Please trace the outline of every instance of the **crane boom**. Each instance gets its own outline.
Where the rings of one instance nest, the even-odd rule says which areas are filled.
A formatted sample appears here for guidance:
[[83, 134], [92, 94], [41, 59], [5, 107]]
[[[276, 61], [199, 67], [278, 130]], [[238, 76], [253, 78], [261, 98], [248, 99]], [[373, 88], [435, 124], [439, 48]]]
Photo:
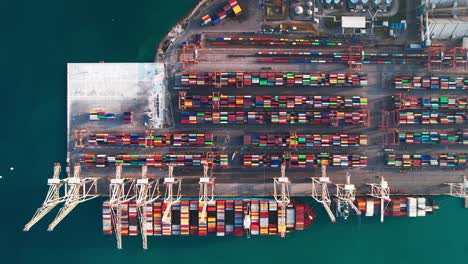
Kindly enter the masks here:
[[[286, 237], [286, 207], [290, 204], [289, 179], [285, 176], [286, 163], [281, 164], [281, 176], [274, 179], [274, 197], [280, 208], [280, 213], [281, 217], [279, 217], [278, 222], [278, 230], [281, 237]], [[278, 193], [278, 189], [281, 189], [280, 193]], [[277, 187], [280, 186], [280, 188]]]
[[[53, 231], [54, 228], [80, 203], [99, 197], [99, 194], [97, 194], [97, 178], [81, 178], [80, 176], [81, 168], [78, 162], [74, 167], [74, 176], [66, 179], [66, 183], [65, 188], [66, 188], [65, 201], [64, 205], [59, 211], [56, 217], [48, 227], [48, 231]], [[91, 194], [92, 190], [94, 190], [94, 194]]]
[[61, 170], [61, 167], [59, 163], [54, 164], [53, 174], [52, 178], [48, 179], [49, 188], [44, 201], [40, 207], [36, 211], [32, 218], [24, 227], [23, 231], [29, 231], [32, 226], [33, 226], [46, 215], [62, 201], [60, 197], [60, 187], [64, 185], [64, 180], [59, 179], [59, 175]]
[[142, 237], [143, 249], [148, 249], [147, 242], [147, 221], [146, 206], [151, 203], [160, 197], [159, 190], [159, 185], [157, 180], [152, 180], [150, 181], [147, 177], [147, 166], [143, 164], [142, 169], [142, 178], [137, 180], [135, 187], [136, 187], [136, 191], [137, 197], [136, 199], [140, 221], [140, 229]]
[[[168, 217], [171, 211], [172, 207], [172, 205], [179, 202], [181, 198], [181, 179], [177, 179], [173, 177], [173, 166], [174, 166], [171, 162], [169, 165], [168, 176], [164, 180], [165, 185], [166, 183], [166, 187], [164, 203], [166, 204], [166, 208], [163, 215], [162, 220], [163, 223], [168, 222]], [[174, 197], [174, 192], [173, 187], [174, 185], [178, 185], [178, 187], [176, 195]]]
[[[109, 203], [111, 209], [112, 221], [115, 231], [115, 235], [118, 249], [122, 249], [122, 235], [121, 233], [122, 227], [121, 223], [122, 207], [126, 206], [127, 202], [135, 197], [130, 195], [130, 194], [134, 187], [135, 183], [135, 179], [126, 178], [122, 178], [122, 165], [118, 163], [116, 165], [116, 171], [115, 178], [111, 179], [110, 186], [110, 199]], [[127, 191], [125, 190], [127, 185]]]
[[336, 223], [336, 219], [332, 212], [330, 208], [331, 202], [330, 195], [328, 189], [328, 183], [330, 183], [330, 179], [327, 177], [326, 170], [326, 166], [322, 165], [321, 169], [322, 175], [321, 177], [312, 177], [312, 198], [323, 205], [323, 206], [330, 218], [332, 223]]
[[389, 203], [391, 201], [390, 196], [390, 190], [387, 180], [386, 182], [384, 178], [382, 175], [380, 183], [376, 184], [372, 183], [368, 184], [371, 188], [371, 189], [369, 196], [381, 199], [381, 222], [384, 222], [385, 206], [385, 202]]
[[[356, 189], [354, 184], [351, 184], [350, 178], [350, 174], [351, 173], [347, 172], [346, 177], [346, 184], [336, 184], [335, 183], [337, 192], [335, 196], [340, 200], [346, 203], [346, 205], [350, 207], [355, 211], [357, 215], [361, 215], [361, 211], [357, 208], [355, 204], [354, 205]], [[345, 220], [347, 217], [346, 215]]]
[[203, 164], [203, 177], [201, 177], [199, 183], [200, 187], [199, 194], [199, 202], [202, 206], [202, 210], [199, 221], [202, 223], [206, 223], [206, 217], [207, 207], [208, 203], [214, 200], [214, 182], [215, 178], [209, 176], [208, 173], [208, 164], [207, 162]]

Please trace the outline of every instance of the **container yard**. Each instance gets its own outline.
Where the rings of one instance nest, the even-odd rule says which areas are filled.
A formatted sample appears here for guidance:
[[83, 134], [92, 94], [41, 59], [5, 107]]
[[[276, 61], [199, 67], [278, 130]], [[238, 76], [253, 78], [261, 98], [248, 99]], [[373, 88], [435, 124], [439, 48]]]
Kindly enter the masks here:
[[[67, 67], [67, 178], [60, 177], [60, 164], [55, 164], [46, 201], [25, 227], [25, 232], [63, 200], [65, 205], [49, 227], [51, 231], [80, 203], [101, 196], [107, 197], [102, 207], [103, 234], [116, 236], [118, 249], [122, 248], [121, 237], [141, 235], [146, 250], [148, 236], [286, 236], [288, 232], [305, 230], [316, 218], [314, 207], [324, 207], [331, 222], [350, 216], [379, 216], [382, 222], [386, 216], [423, 217], [438, 210], [438, 206], [428, 195], [449, 194], [467, 199], [468, 184], [466, 180], [468, 133], [468, 80], [466, 76], [467, 49], [436, 46], [416, 50], [391, 42], [383, 44], [373, 38], [325, 33], [305, 34], [298, 32], [267, 35], [250, 29], [263, 14], [252, 9], [252, 2], [214, 1], [212, 8], [203, 8], [170, 43], [154, 63], [69, 63]], [[367, 9], [366, 1], [348, 1], [349, 9]], [[299, 197], [312, 197], [317, 202], [312, 205], [302, 203]], [[59, 200], [59, 190], [65, 186], [67, 191]]]

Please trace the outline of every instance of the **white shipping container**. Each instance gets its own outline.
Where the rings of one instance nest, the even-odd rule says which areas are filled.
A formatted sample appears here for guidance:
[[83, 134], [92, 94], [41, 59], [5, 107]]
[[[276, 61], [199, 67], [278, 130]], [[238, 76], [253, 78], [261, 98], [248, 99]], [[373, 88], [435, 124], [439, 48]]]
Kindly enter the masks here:
[[417, 199], [413, 197], [408, 197], [408, 216], [411, 217], [416, 217], [417, 215]]
[[367, 199], [366, 202], [366, 216], [370, 217], [374, 215], [374, 199]]

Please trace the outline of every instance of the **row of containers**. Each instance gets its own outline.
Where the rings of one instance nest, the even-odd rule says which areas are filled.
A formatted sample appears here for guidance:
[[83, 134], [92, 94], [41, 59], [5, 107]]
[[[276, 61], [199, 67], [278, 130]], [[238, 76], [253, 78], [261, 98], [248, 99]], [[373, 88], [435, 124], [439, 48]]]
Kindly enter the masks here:
[[[391, 205], [386, 207], [384, 214], [386, 216], [395, 216], [399, 217], [403, 216], [414, 217], [423, 217], [427, 214], [433, 213], [435, 209], [433, 200], [423, 197], [393, 197], [390, 203]], [[381, 214], [381, 199], [369, 198], [356, 198], [357, 207], [361, 212], [361, 213], [367, 217], [377, 216]]]
[[466, 112], [433, 112], [425, 111], [421, 112], [405, 111], [400, 111], [398, 114], [398, 119], [397, 121], [399, 125], [403, 125], [407, 124], [414, 125], [461, 125], [466, 124], [468, 120], [467, 117], [468, 117]]
[[385, 157], [387, 166], [409, 169], [414, 168], [430, 167], [439, 168], [462, 169], [467, 169], [467, 153], [449, 153], [427, 154], [408, 154], [386, 153]]
[[214, 15], [208, 15], [210, 14], [204, 15], [201, 19], [201, 26], [206, 26], [204, 25], [212, 24], [216, 26], [221, 24], [222, 20], [224, 20], [227, 16], [232, 15], [237, 16], [241, 14], [242, 10], [236, 0], [230, 0], [226, 3], [225, 3], [223, 7]]
[[401, 144], [415, 145], [416, 144], [459, 144], [468, 145], [468, 133], [467, 129], [462, 131], [451, 132], [443, 131], [434, 131], [412, 132], [398, 132], [397, 134], [398, 138], [398, 142]]
[[314, 168], [321, 167], [322, 165], [334, 167], [367, 167], [368, 159], [365, 154], [339, 154], [325, 153], [303, 154], [298, 154], [287, 153], [283, 154], [243, 154], [243, 166], [248, 167], [270, 167], [275, 168], [280, 167], [284, 162], [288, 168]]
[[369, 111], [349, 112], [338, 111], [324, 112], [255, 112], [223, 112], [217, 111], [209, 112], [187, 111], [181, 111], [181, 124], [298, 124], [323, 125], [342, 126], [346, 125], [365, 126], [369, 125]]
[[415, 54], [409, 53], [405, 54], [389, 53], [379, 53], [357, 52], [294, 52], [272, 51], [259, 51], [256, 55], [263, 58], [257, 59], [257, 62], [262, 63], [347, 63], [351, 61], [358, 61], [364, 64], [400, 64], [404, 65], [408, 64], [419, 65], [425, 65], [427, 61], [425, 54]]
[[257, 62], [260, 63], [274, 64], [283, 63], [292, 63], [323, 64], [340, 63], [359, 62], [363, 64], [373, 64], [386, 65], [390, 64], [407, 65], [425, 65], [426, 61], [422, 60], [402, 59], [390, 59], [384, 60], [386, 59], [373, 58], [361, 60], [359, 57], [336, 56], [338, 57], [329, 58], [329, 59], [324, 58], [318, 59], [298, 59], [282, 58], [278, 58], [258, 59]]
[[396, 95], [392, 98], [394, 98], [394, 105], [396, 109], [453, 109], [455, 110], [468, 109], [468, 98], [457, 98], [444, 96], [442, 97], [433, 96], [425, 97], [410, 97], [403, 95]]
[[356, 147], [368, 145], [368, 136], [361, 134], [339, 133], [333, 134], [298, 134], [294, 135], [288, 134], [248, 134], [244, 135], [243, 140], [244, 146], [249, 147]]
[[[147, 219], [145, 224], [146, 236], [165, 236], [180, 235], [203, 236], [213, 235], [220, 236], [232, 235], [237, 236], [243, 236], [244, 232], [243, 218], [250, 210], [251, 226], [251, 235], [278, 235], [284, 227], [287, 232], [295, 230], [303, 230], [313, 222], [315, 215], [310, 207], [300, 203], [292, 203], [286, 207], [284, 217], [276, 201], [268, 199], [252, 200], [214, 200], [208, 202], [206, 216], [204, 220], [202, 216], [203, 206], [198, 200], [185, 199], [173, 205], [168, 215], [167, 220], [163, 221], [163, 214], [167, 207], [163, 201], [155, 201], [146, 205], [144, 209]], [[121, 232], [123, 236], [136, 236], [141, 232], [139, 220], [137, 214], [137, 204], [135, 200], [120, 203], [121, 215]], [[103, 231], [105, 235], [111, 235], [116, 227], [112, 225], [112, 213], [109, 201], [104, 201], [103, 206]], [[286, 222], [282, 223], [283, 216]]]
[[119, 154], [115, 155], [97, 154], [88, 153], [90, 154], [84, 154], [81, 162], [84, 162], [86, 167], [96, 167], [101, 168], [114, 166], [118, 164], [125, 166], [139, 166], [146, 165], [152, 167], [165, 167], [171, 164], [175, 166], [192, 166], [201, 167], [205, 162], [211, 167], [219, 167], [224, 168], [228, 166], [228, 155], [226, 154], [215, 153], [199, 154]]
[[315, 38], [311, 39], [299, 38], [287, 38], [283, 37], [279, 38], [263, 36], [259, 37], [241, 37], [234, 36], [230, 37], [205, 37], [206, 44], [219, 46], [222, 45], [244, 45], [267, 46], [281, 46], [304, 47], [335, 47], [343, 45], [343, 40], [325, 39]]
[[172, 146], [176, 147], [185, 146], [213, 146], [213, 134], [156, 134], [156, 135], [144, 133], [128, 134], [118, 133], [120, 134], [112, 134], [102, 133], [100, 134], [91, 134], [87, 137], [89, 146], [120, 146], [143, 147], [167, 147]]
[[226, 95], [222, 94], [204, 95], [191, 95], [184, 92], [179, 92], [179, 108], [182, 109], [265, 109], [349, 109], [356, 109], [367, 108], [368, 102], [368, 97], [354, 96], [349, 97], [341, 96], [324, 96], [278, 95], [265, 95], [261, 96], [249, 95]]
[[[116, 114], [114, 113], [108, 113], [103, 110], [95, 110], [97, 111], [93, 111], [89, 112], [89, 120], [91, 121], [95, 121], [112, 120], [116, 118]], [[133, 121], [134, 113], [132, 112], [123, 112], [122, 115], [122, 119], [124, 123], [130, 123]]]
[[323, 86], [328, 87], [359, 87], [368, 85], [368, 75], [361, 73], [305, 73], [283, 72], [196, 72], [191, 72], [187, 73], [181, 73], [180, 80], [182, 86], [213, 86], [220, 87], [234, 86], [238, 87], [279, 86], [292, 86], [319, 87]]
[[393, 79], [393, 84], [394, 88], [399, 89], [424, 89], [447, 90], [468, 90], [468, 77], [456, 77], [422, 76], [395, 76]]

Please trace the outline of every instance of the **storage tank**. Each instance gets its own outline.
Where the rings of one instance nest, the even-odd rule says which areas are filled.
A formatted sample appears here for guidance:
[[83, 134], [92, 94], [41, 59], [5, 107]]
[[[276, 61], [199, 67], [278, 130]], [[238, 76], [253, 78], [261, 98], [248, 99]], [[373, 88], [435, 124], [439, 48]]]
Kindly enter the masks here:
[[468, 37], [464, 37], [463, 39], [462, 46], [463, 47], [468, 49]]
[[299, 15], [303, 14], [304, 11], [302, 6], [298, 6], [294, 9], [296, 14]]
[[327, 8], [331, 7], [332, 1], [334, 0], [322, 0], [322, 3], [325, 8]]
[[350, 9], [354, 9], [360, 2], [359, 0], [348, 0], [348, 5]]
[[313, 11], [310, 9], [309, 8], [306, 12], [307, 16], [312, 16], [313, 15]]
[[312, 7], [313, 6], [313, 2], [311, 1], [309, 1], [305, 4], [309, 7]]
[[458, 7], [459, 7], [468, 5], [468, 0], [429, 0], [429, 5], [431, 6], [435, 5], [436, 8], [446, 8], [453, 7], [457, 1]]

